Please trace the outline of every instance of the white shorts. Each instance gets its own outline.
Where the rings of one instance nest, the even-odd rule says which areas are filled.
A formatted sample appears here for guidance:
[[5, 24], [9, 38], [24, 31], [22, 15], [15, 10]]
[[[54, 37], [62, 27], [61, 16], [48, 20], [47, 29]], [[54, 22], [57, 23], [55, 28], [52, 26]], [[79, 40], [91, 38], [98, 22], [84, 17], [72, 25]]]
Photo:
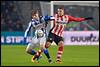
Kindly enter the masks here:
[[37, 38], [35, 35], [32, 39], [32, 40], [28, 45], [26, 49], [26, 50], [31, 49], [38, 47], [44, 47], [46, 42], [46, 37], [44, 36], [40, 38]]

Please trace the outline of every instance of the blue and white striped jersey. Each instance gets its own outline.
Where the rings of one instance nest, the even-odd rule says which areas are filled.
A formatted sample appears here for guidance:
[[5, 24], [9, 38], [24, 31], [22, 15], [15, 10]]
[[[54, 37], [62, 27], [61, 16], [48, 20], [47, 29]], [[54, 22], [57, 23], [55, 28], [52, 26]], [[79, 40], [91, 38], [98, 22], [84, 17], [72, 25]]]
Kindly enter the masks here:
[[45, 27], [42, 25], [45, 25], [38, 20], [34, 19], [32, 19], [29, 23], [24, 35], [25, 39], [26, 38], [32, 26], [35, 30], [37, 30]]
[[35, 31], [40, 29], [44, 30], [42, 29], [45, 29], [45, 26], [48, 20], [53, 20], [55, 18], [52, 16], [42, 16], [40, 19], [40, 20], [33, 19], [30, 21], [28, 26], [25, 32], [24, 37], [26, 38], [32, 26], [33, 28], [34, 26]]

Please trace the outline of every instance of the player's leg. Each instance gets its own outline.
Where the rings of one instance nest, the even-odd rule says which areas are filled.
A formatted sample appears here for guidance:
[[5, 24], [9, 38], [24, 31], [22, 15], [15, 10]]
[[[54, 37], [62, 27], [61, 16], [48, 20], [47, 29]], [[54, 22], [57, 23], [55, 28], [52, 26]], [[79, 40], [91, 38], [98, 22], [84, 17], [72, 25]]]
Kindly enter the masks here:
[[38, 50], [34, 56], [32, 57], [32, 61], [33, 60], [37, 59], [37, 62], [39, 62], [39, 60], [41, 57], [41, 52], [42, 54], [41, 50]]
[[36, 56], [38, 56], [37, 60], [39, 63], [39, 59], [43, 56], [41, 54], [43, 51], [45, 47], [46, 39], [46, 37], [44, 36], [38, 39], [39, 41], [39, 45], [40, 49], [37, 51], [38, 55]]
[[[46, 41], [46, 37], [41, 37], [43, 38], [39, 38], [40, 48], [42, 50], [36, 51], [39, 53], [38, 57], [40, 57], [40, 55], [43, 51], [44, 53], [48, 59], [49, 63], [51, 63], [52, 62], [47, 48], [49, 47], [51, 43], [48, 43], [47, 45]], [[45, 46], [45, 44], [46, 44], [46, 45]]]
[[36, 56], [37, 52], [33, 49], [37, 47], [38, 43], [38, 39], [35, 37], [33, 37], [32, 40], [28, 45], [26, 49], [27, 53], [31, 54], [32, 56], [33, 54], [32, 61], [33, 63], [37, 57]]
[[37, 46], [38, 44], [40, 48], [36, 53], [34, 58], [37, 58], [38, 61], [41, 57], [41, 54], [43, 51], [46, 40], [46, 37], [44, 36], [42, 37], [37, 38], [38, 40], [38, 42]]
[[55, 41], [58, 46], [57, 57], [56, 61], [59, 63], [61, 63], [61, 59], [63, 52], [64, 48], [64, 44], [63, 39], [62, 37], [58, 37], [57, 35], [56, 39], [57, 38]]
[[32, 43], [29, 43], [26, 49], [26, 51], [28, 54], [35, 55], [37, 53], [35, 52], [37, 51], [33, 50], [33, 46]]
[[36, 47], [35, 46], [34, 47], [32, 43], [29, 43], [26, 49], [26, 52], [29, 54], [33, 55], [33, 56], [31, 60], [33, 63], [35, 61], [35, 57], [36, 51], [32, 49]]
[[57, 62], [60, 63], [61, 62], [61, 58], [63, 53], [64, 45], [63, 41], [60, 41], [58, 44], [59, 48], [58, 46], [57, 58]]
[[52, 63], [51, 56], [50, 58], [49, 52], [47, 48], [49, 48], [51, 44], [53, 41], [53, 35], [50, 31], [47, 39], [47, 40], [45, 44], [45, 49], [43, 49], [44, 54], [45, 54], [48, 59], [48, 62], [51, 63]]
[[[44, 53], [48, 59], [49, 63], [52, 63], [52, 61], [47, 48], [49, 47], [52, 42], [52, 40], [50, 40], [50, 34], [47, 40], [47, 43], [46, 41], [46, 37], [40, 38], [41, 40], [38, 42], [42, 44], [41, 51], [41, 52], [45, 52]], [[38, 53], [40, 52], [38, 51], [37, 51]], [[51, 34], [51, 36], [52, 36], [52, 35]]]
[[31, 41], [28, 45], [26, 49], [26, 51], [27, 53], [32, 55], [36, 54], [36, 51], [32, 49], [35, 48], [37, 43], [38, 43], [38, 39], [35, 37], [33, 37]]
[[49, 48], [49, 47], [51, 43], [52, 42], [47, 41], [45, 45], [45, 48], [43, 50], [44, 53], [48, 59], [48, 62], [51, 63], [52, 63], [52, 60], [50, 56], [49, 52], [47, 48]]

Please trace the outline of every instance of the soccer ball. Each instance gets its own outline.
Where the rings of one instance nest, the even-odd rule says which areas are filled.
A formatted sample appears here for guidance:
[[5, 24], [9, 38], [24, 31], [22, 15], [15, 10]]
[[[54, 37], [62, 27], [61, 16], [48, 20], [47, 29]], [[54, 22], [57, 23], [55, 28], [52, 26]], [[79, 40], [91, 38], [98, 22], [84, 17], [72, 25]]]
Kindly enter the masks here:
[[44, 33], [43, 32], [42, 30], [37, 30], [37, 35], [38, 37], [42, 37]]

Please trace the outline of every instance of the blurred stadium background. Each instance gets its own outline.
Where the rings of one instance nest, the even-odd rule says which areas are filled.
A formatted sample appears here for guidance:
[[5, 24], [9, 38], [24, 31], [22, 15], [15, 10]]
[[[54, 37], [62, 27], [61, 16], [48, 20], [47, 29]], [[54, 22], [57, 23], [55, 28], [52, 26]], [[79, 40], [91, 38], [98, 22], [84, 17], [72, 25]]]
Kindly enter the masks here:
[[[23, 39], [24, 32], [27, 27], [28, 23], [31, 19], [31, 15], [30, 13], [32, 9], [38, 9], [40, 13], [40, 15], [52, 15], [57, 12], [56, 11], [59, 6], [64, 6], [65, 10], [65, 14], [67, 14], [71, 15], [75, 17], [92, 17], [95, 19], [91, 20], [85, 21], [82, 23], [78, 23], [72, 22], [74, 23], [68, 23], [70, 24], [66, 25], [65, 32], [65, 36], [64, 38], [68, 37], [68, 38], [70, 41], [70, 43], [66, 43], [66, 45], [83, 45], [84, 43], [84, 38], [87, 36], [91, 36], [92, 33], [93, 40], [87, 40], [86, 38], [85, 43], [85, 45], [94, 45], [99, 46], [99, 1], [59, 1], [61, 2], [57, 1], [1, 1], [1, 59], [2, 57], [1, 61], [1, 65], [6, 65], [7, 62], [9, 66], [9, 62], [10, 61], [6, 62], [7, 61], [5, 57], [4, 56], [6, 52], [8, 50], [9, 51], [9, 48], [11, 51], [15, 50], [13, 49], [7, 47], [15, 45], [19, 46], [21, 46], [23, 50], [25, 49], [26, 45], [25, 43], [24, 46], [24, 48], [23, 48], [22, 44], [21, 44], [21, 40]], [[72, 42], [71, 40], [72, 35], [74, 35], [72, 36], [78, 37], [82, 36], [83, 38], [83, 43], [78, 40], [77, 44], [76, 42]], [[28, 39], [27, 38], [27, 42], [29, 42], [29, 40], [33, 35], [34, 37], [34, 33], [32, 29]], [[95, 51], [97, 52], [96, 56], [96, 60], [94, 61], [98, 62], [98, 49]], [[47, 30], [48, 32], [51, 27], [52, 29], [52, 24], [49, 24], [47, 28]], [[71, 37], [69, 37], [67, 36], [71, 33], [73, 34], [69, 36]], [[76, 36], [77, 34], [81, 36]], [[85, 34], [86, 31], [86, 36]], [[14, 46], [13, 48], [15, 48]], [[7, 50], [6, 49], [7, 48], [8, 48]]]
[[[1, 1], [1, 31], [24, 31], [26, 28], [27, 24], [31, 18], [30, 15], [31, 10], [34, 9], [38, 9], [40, 10], [40, 14], [43, 15], [48, 15], [46, 14], [51, 15], [53, 13], [52, 9], [54, 9], [54, 13], [56, 13], [56, 10], [59, 6], [64, 5], [66, 14], [67, 14], [77, 17], [85, 17], [90, 16], [94, 17], [94, 21], [86, 21], [88, 22], [87, 24], [89, 25], [85, 25], [81, 23], [80, 25], [70, 28], [68, 28], [68, 30], [72, 29], [76, 31], [85, 31], [83, 30], [96, 31], [94, 30], [98, 31], [99, 29], [99, 6], [98, 2], [95, 2], [95, 1], [91, 3], [92, 2], [88, 3], [90, 2], [85, 3], [87, 2], [84, 3], [84, 0], [83, 2], [79, 2], [79, 4], [76, 0], [77, 3], [72, 2], [72, 1], [67, 3], [67, 1], [65, 2], [59, 2], [55, 3], [55, 1], [52, 8], [51, 3], [51, 2], [46, 1], [48, 2], [42, 1], [43, 2], [39, 1]], [[89, 27], [90, 26], [92, 27]]]

